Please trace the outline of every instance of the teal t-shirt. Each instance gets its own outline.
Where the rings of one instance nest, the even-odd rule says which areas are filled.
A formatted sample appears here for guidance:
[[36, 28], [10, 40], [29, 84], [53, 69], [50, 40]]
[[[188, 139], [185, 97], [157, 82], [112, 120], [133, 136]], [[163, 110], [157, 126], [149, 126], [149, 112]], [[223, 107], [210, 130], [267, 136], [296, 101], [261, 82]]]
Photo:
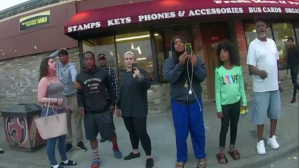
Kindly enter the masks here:
[[235, 103], [241, 100], [242, 98], [242, 104], [243, 106], [247, 106], [246, 94], [245, 94], [243, 77], [242, 72], [242, 67], [238, 66], [233, 66], [233, 68], [229, 70], [224, 68], [223, 65], [215, 70], [215, 86], [216, 102], [216, 106], [217, 112], [222, 112], [222, 105], [226, 105]]

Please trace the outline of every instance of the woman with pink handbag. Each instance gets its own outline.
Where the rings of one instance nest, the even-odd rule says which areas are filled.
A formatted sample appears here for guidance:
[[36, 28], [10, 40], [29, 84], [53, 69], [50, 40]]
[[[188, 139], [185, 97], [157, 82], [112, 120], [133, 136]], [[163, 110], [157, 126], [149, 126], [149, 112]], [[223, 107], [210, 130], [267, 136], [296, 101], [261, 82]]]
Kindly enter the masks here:
[[[53, 59], [49, 58], [44, 58], [41, 63], [40, 68], [40, 74], [38, 88], [38, 102], [45, 105], [43, 106], [41, 114], [41, 118], [37, 119], [36, 122], [37, 127], [40, 134], [43, 139], [47, 139], [47, 154], [52, 168], [63, 168], [63, 166], [70, 166], [77, 165], [76, 162], [67, 159], [67, 156], [65, 147], [67, 130], [66, 127], [66, 120], [65, 109], [64, 103], [62, 98], [63, 96], [62, 94], [64, 87], [63, 85], [55, 75], [56, 73], [56, 65]], [[55, 157], [55, 149], [57, 140], [58, 142], [58, 148], [62, 162], [58, 164]]]

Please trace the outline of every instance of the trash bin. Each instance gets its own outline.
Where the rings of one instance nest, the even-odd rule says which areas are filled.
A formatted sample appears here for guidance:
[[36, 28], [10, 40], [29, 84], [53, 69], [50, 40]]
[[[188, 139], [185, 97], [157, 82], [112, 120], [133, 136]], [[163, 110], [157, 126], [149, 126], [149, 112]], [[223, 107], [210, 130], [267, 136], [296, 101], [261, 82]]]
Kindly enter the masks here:
[[18, 104], [9, 108], [5, 111], [2, 112], [3, 121], [5, 136], [6, 136], [6, 140], [12, 149], [29, 152], [32, 152], [37, 150], [41, 148], [46, 145], [46, 141], [43, 140], [40, 136], [36, 127], [35, 120], [35, 119], [40, 117], [42, 107], [38, 105], [34, 104]]

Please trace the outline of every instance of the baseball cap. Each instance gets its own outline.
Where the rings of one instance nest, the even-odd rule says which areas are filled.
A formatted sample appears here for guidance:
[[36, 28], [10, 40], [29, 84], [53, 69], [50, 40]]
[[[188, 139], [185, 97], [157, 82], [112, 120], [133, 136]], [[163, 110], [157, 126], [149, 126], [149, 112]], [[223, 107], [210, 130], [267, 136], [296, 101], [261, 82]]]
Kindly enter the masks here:
[[256, 17], [254, 20], [254, 24], [255, 24], [259, 21], [261, 21], [265, 23], [266, 24], [267, 24], [266, 21], [265, 17], [259, 16], [260, 17]]
[[99, 54], [98, 57], [98, 59], [105, 58], [106, 60], [106, 55], [104, 54]]

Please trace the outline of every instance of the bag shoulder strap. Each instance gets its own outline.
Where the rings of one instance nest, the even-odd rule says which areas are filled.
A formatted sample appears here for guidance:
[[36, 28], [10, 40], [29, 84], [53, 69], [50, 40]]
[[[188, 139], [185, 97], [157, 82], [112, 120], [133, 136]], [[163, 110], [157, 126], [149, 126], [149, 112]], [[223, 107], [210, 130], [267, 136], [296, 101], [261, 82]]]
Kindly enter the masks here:
[[[50, 103], [50, 98], [47, 99], [46, 108], [47, 108], [46, 112], [46, 116], [45, 117], [49, 116], [48, 115], [48, 113], [50, 105], [51, 101]], [[51, 107], [54, 114], [56, 115], [57, 114], [55, 110], [54, 111], [53, 107]]]

